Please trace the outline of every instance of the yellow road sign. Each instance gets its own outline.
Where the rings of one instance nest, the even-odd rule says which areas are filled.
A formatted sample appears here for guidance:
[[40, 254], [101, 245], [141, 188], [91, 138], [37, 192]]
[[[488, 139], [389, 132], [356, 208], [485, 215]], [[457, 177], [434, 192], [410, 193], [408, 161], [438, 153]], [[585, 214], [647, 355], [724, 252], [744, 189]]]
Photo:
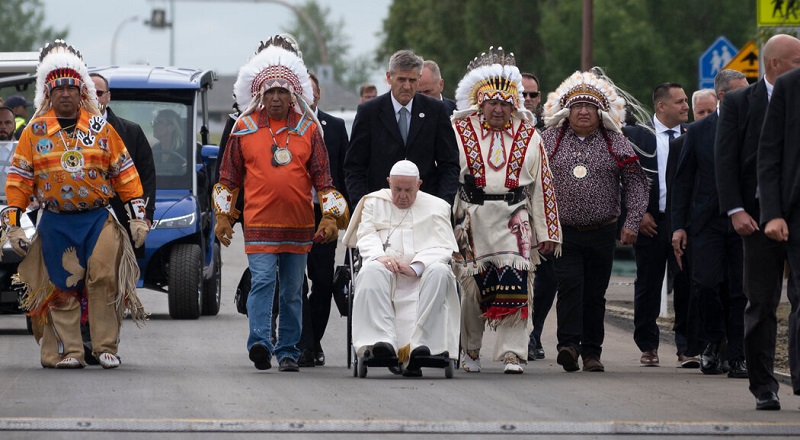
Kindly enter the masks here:
[[800, 1], [794, 0], [757, 0], [757, 26], [789, 26], [800, 25]]
[[759, 70], [758, 48], [755, 43], [752, 41], [746, 44], [724, 68], [725, 69], [731, 69], [739, 71], [745, 74], [748, 78], [757, 79]]

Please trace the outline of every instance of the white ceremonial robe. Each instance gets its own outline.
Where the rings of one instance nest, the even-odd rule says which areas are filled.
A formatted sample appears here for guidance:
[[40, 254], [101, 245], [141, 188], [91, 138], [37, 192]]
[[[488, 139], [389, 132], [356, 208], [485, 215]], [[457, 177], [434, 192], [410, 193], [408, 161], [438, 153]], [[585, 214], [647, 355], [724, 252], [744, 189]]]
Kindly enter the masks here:
[[[392, 345], [402, 361], [407, 362], [410, 351], [422, 345], [427, 346], [433, 355], [447, 351], [452, 359], [458, 358], [460, 315], [460, 303], [457, 295], [455, 278], [448, 263], [457, 247], [450, 223], [450, 206], [440, 199], [419, 191], [416, 200], [410, 209], [399, 209], [392, 203], [390, 190], [384, 189], [366, 195], [357, 207], [342, 241], [349, 247], [357, 246], [363, 260], [361, 269], [356, 279], [353, 312], [353, 344], [360, 356], [367, 348], [378, 342], [386, 342]], [[421, 263], [424, 268], [420, 277], [392, 273], [376, 258], [390, 255], [405, 264]]]

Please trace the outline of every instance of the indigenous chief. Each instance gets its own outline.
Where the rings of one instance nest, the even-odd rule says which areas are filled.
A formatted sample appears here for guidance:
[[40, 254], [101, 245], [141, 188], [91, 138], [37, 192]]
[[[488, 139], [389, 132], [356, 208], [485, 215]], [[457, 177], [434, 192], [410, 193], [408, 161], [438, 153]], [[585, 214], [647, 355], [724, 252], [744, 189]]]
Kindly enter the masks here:
[[480, 352], [485, 325], [498, 332], [492, 359], [504, 362], [504, 373], [517, 374], [524, 372], [521, 364], [527, 362], [529, 336], [532, 330], [529, 308], [532, 292], [533, 272], [541, 256], [560, 252], [561, 231], [551, 173], [531, 112], [523, 107], [520, 72], [516, 66], [513, 54], [491, 48], [469, 63], [467, 74], [460, 82], [456, 91], [457, 110], [452, 120], [458, 142], [460, 155], [459, 192], [454, 204], [455, 232], [460, 249], [456, 271], [463, 288], [461, 345], [466, 352], [462, 359], [462, 368], [468, 372], [480, 372]]
[[561, 258], [554, 260], [554, 269], [558, 279], [557, 328], [558, 348], [557, 363], [569, 372], [579, 370], [578, 359], [582, 355], [584, 371], [602, 372], [605, 368], [600, 359], [604, 337], [605, 294], [609, 283], [616, 244], [617, 221], [620, 214], [620, 188], [625, 196], [626, 217], [622, 218], [621, 243], [628, 245], [635, 243], [639, 224], [647, 206], [648, 181], [632, 147], [621, 132], [621, 124], [625, 114], [625, 100], [619, 96], [615, 87], [598, 72], [575, 72], [550, 94], [544, 108], [546, 130], [542, 135], [544, 147], [547, 152], [559, 205], [564, 238]]
[[[92, 354], [104, 368], [114, 368], [120, 365], [117, 353], [121, 320], [128, 309], [137, 323], [145, 321], [146, 315], [136, 294], [135, 284], [139, 277], [139, 271], [127, 232], [108, 210], [109, 199], [117, 194], [126, 206], [132, 238], [136, 248], [143, 244], [149, 229], [145, 219], [145, 204], [141, 182], [130, 156], [117, 132], [101, 115], [96, 103], [95, 87], [79, 52], [59, 39], [42, 49], [38, 66], [34, 116], [23, 132], [13, 158], [6, 186], [9, 207], [2, 212], [2, 224], [14, 250], [21, 255], [28, 254], [19, 267], [20, 280], [28, 285], [23, 305], [32, 319], [35, 337], [41, 348], [41, 365], [48, 368], [82, 368], [85, 364], [80, 324], [88, 322], [93, 346]], [[19, 220], [32, 196], [44, 207], [34, 240], [29, 244]]]
[[421, 376], [420, 368], [415, 362], [419, 357], [446, 353], [457, 360], [460, 307], [455, 282], [449, 263], [457, 247], [451, 226], [449, 204], [439, 198], [418, 190], [422, 184], [417, 166], [411, 161], [401, 160], [392, 167], [388, 178], [389, 188], [367, 194], [357, 206], [350, 226], [343, 239], [344, 243], [351, 247], [357, 247], [363, 260], [363, 266], [356, 280], [353, 314], [353, 344], [360, 357], [369, 347], [374, 357], [397, 357], [406, 367], [405, 376]]
[[[215, 232], [221, 243], [228, 246], [232, 237], [232, 224], [240, 215], [235, 206], [240, 189], [244, 188], [247, 194], [244, 203], [244, 238], [252, 279], [247, 304], [249, 324], [248, 350], [250, 359], [258, 370], [270, 369], [273, 354], [277, 357], [280, 371], [298, 371], [299, 350], [296, 346], [301, 336], [302, 316], [302, 288], [308, 253], [314, 242], [328, 243], [337, 240], [339, 227], [344, 228], [348, 217], [346, 201], [332, 185], [328, 156], [322, 136], [322, 129], [309, 104], [313, 99], [311, 82], [304, 63], [288, 40], [277, 34], [262, 45], [250, 61], [240, 69], [234, 89], [238, 107], [243, 110], [234, 126], [222, 159], [219, 182], [215, 186], [213, 195], [217, 221]], [[275, 285], [279, 279], [279, 331], [276, 346], [271, 343], [272, 308]], [[316, 233], [312, 193], [312, 188], [318, 192], [322, 214]]]

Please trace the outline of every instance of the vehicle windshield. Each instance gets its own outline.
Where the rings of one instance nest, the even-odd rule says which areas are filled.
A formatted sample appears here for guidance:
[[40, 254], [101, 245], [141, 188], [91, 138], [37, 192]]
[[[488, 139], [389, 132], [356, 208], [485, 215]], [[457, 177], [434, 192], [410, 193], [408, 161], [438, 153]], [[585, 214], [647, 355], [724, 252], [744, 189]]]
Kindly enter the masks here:
[[0, 203], [4, 205], [8, 202], [5, 193], [5, 187], [9, 169], [13, 155], [17, 142], [15, 141], [0, 141]]
[[183, 103], [151, 101], [135, 101], [115, 99], [110, 102], [109, 106], [117, 116], [133, 121], [140, 125], [146, 136], [152, 149], [156, 172], [156, 184], [158, 189], [184, 189], [191, 190], [192, 186], [193, 160], [193, 136], [189, 116], [191, 107]]

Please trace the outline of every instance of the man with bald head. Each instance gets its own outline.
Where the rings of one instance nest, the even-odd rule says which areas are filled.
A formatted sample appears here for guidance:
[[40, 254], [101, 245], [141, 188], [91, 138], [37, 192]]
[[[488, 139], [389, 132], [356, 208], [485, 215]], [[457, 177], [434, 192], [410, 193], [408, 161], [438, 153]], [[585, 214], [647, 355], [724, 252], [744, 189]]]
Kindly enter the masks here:
[[432, 60], [425, 60], [423, 64], [423, 68], [419, 79], [418, 92], [442, 101], [445, 105], [448, 115], [451, 115], [456, 109], [456, 103], [449, 99], [443, 97], [442, 92], [444, 88], [444, 79], [442, 79], [440, 69], [437, 63]]
[[[744, 352], [749, 371], [750, 391], [756, 397], [756, 410], [779, 410], [778, 383], [773, 374], [777, 324], [776, 311], [781, 295], [783, 269], [786, 256], [786, 243], [767, 238], [758, 222], [761, 212], [758, 199], [757, 168], [758, 143], [766, 111], [776, 79], [781, 75], [800, 66], [800, 40], [789, 35], [779, 34], [769, 39], [762, 49], [765, 69], [765, 75], [761, 80], [747, 87], [729, 93], [721, 105], [715, 145], [716, 176], [721, 213], [728, 215], [736, 232], [742, 236], [744, 248], [744, 291], [749, 303], [745, 310]], [[794, 283], [789, 283], [789, 295], [795, 297], [797, 293]], [[795, 394], [800, 393], [800, 389], [795, 388]]]

